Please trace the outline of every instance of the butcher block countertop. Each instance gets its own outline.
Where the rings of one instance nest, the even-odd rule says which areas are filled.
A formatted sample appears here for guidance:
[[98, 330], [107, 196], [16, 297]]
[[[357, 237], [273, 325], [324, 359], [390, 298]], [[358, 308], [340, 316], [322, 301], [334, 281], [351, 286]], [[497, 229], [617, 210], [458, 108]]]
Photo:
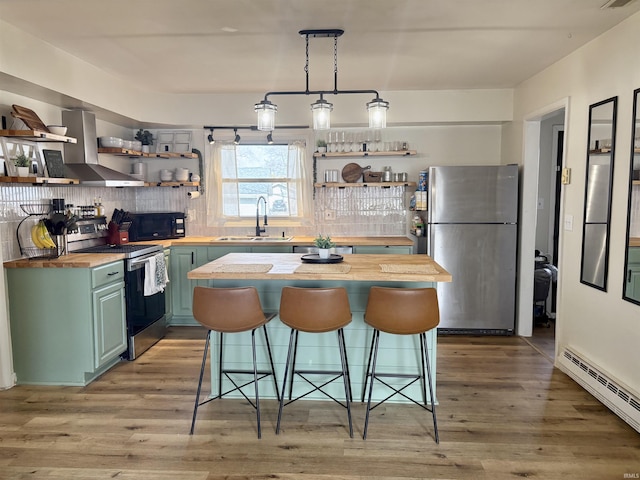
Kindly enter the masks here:
[[[52, 259], [33, 259], [23, 258], [4, 262], [4, 268], [91, 268], [99, 266], [115, 261], [124, 259], [124, 254], [88, 254], [72, 253]], [[306, 236], [297, 236], [288, 241], [276, 240], [262, 240], [258, 243], [249, 238], [245, 241], [240, 240], [236, 241], [223, 241], [217, 240], [220, 236], [210, 237], [190, 236], [179, 239], [131, 242], [137, 244], [157, 244], [165, 248], [173, 246], [208, 246], [257, 245], [272, 246], [277, 245], [292, 246], [297, 245], [312, 246], [314, 237]], [[412, 240], [402, 236], [391, 236], [387, 237], [331, 237], [339, 245], [351, 246], [355, 245], [366, 246], [370, 245], [375, 246], [385, 245], [394, 246], [413, 246]]]
[[190, 271], [186, 276], [190, 279], [286, 280], [320, 280], [402, 282], [449, 282], [453, 279], [448, 272], [426, 255], [390, 254], [386, 255], [364, 254], [343, 254], [344, 261], [336, 264], [315, 264], [303, 263], [300, 254], [280, 253], [230, 253], [207, 264]]
[[[286, 241], [278, 240], [277, 237], [266, 237], [258, 242], [251, 239], [254, 237], [247, 237], [247, 240], [219, 240], [217, 239], [231, 237], [238, 238], [242, 237], [241, 235], [233, 236], [225, 236], [203, 237], [191, 236], [180, 239], [176, 239], [172, 240], [172, 246], [210, 246], [233, 245], [277, 245], [292, 246], [296, 245], [305, 246], [313, 246], [315, 237], [309, 236], [293, 236], [291, 240]], [[403, 236], [357, 237], [337, 237], [331, 236], [332, 240], [339, 246], [413, 246], [413, 242], [410, 238]]]
[[640, 247], [640, 237], [630, 237], [629, 242], [629, 246], [634, 247]]
[[124, 254], [118, 253], [113, 254], [73, 253], [50, 259], [32, 259], [24, 258], [15, 260], [7, 261], [3, 264], [5, 268], [91, 268], [103, 265], [116, 261], [122, 260], [125, 258]]

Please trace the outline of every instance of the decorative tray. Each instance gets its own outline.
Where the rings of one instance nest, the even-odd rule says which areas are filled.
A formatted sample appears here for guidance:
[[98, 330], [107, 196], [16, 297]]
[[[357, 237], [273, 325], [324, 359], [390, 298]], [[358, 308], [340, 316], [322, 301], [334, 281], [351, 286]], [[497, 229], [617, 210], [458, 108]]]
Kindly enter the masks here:
[[343, 256], [338, 254], [330, 254], [329, 258], [320, 258], [319, 254], [308, 254], [302, 256], [301, 259], [303, 263], [331, 264], [335, 263], [339, 263], [343, 261]]

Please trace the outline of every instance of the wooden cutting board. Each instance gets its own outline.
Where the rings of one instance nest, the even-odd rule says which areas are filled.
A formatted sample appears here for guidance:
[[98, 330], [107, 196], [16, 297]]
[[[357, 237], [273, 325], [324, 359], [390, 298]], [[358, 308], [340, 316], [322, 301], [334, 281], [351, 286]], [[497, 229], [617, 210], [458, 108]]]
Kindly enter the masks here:
[[49, 133], [49, 130], [46, 126], [34, 111], [25, 107], [13, 104], [15, 105], [12, 105], [13, 109], [12, 116], [21, 120], [27, 125], [27, 127], [33, 130]]
[[371, 168], [371, 166], [364, 167], [360, 167], [357, 163], [349, 163], [343, 168], [341, 174], [343, 179], [348, 183], [355, 183], [359, 181], [364, 171]]

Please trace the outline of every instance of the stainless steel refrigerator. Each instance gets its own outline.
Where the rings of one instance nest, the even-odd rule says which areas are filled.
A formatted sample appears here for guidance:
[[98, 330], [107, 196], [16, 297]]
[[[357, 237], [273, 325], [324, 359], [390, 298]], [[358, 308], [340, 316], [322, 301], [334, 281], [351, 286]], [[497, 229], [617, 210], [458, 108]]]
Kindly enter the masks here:
[[440, 309], [439, 333], [512, 334], [515, 328], [516, 266], [518, 226], [518, 165], [513, 165], [499, 166], [446, 166], [429, 168], [428, 191], [427, 252], [438, 263], [452, 274], [453, 282], [437, 284]]

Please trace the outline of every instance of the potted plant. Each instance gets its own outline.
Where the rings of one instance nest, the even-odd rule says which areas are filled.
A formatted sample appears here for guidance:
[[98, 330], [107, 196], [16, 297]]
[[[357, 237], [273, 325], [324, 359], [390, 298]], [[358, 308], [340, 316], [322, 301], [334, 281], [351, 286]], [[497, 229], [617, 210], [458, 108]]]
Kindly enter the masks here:
[[317, 145], [317, 152], [320, 153], [325, 153], [327, 148], [327, 142], [323, 139], [318, 139], [316, 143]]
[[24, 153], [21, 153], [14, 158], [14, 163], [17, 169], [18, 176], [23, 177], [27, 177], [29, 174], [29, 168], [31, 165], [31, 159], [27, 157]]
[[329, 258], [330, 254], [330, 249], [337, 245], [331, 240], [330, 235], [324, 236], [320, 234], [314, 240], [314, 244], [318, 249], [319, 257], [325, 259]]
[[142, 143], [142, 150], [145, 154], [149, 152], [149, 146], [153, 144], [153, 137], [152, 133], [147, 130], [139, 129], [134, 138]]

